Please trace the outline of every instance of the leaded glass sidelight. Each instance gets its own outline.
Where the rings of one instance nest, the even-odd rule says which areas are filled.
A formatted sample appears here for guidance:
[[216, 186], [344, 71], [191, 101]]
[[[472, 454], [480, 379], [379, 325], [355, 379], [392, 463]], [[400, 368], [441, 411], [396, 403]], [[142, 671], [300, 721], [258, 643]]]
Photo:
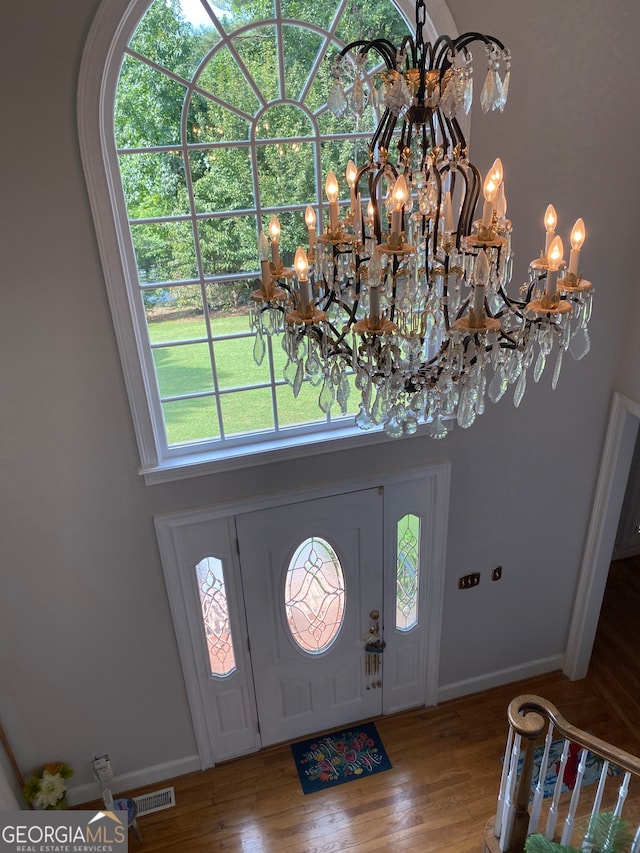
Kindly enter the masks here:
[[197, 582], [209, 658], [210, 673], [214, 676], [223, 677], [230, 675], [236, 668], [229, 616], [229, 610], [221, 559], [209, 556], [200, 561], [196, 566]]
[[419, 569], [420, 563], [419, 547], [420, 539], [420, 518], [408, 513], [397, 522], [396, 582], [396, 629], [402, 631], [409, 631], [418, 624]]
[[310, 537], [300, 544], [290, 562], [287, 572], [285, 586], [285, 607], [288, 626], [295, 642], [303, 651], [315, 655], [326, 651], [335, 641], [343, 624], [345, 607], [345, 582], [344, 573], [338, 557], [331, 545], [321, 537]]

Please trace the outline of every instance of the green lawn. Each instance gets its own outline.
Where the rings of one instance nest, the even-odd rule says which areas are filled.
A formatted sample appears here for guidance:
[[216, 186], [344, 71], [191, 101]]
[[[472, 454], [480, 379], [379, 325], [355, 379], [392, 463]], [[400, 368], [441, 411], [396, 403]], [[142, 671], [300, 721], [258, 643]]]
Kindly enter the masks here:
[[[153, 352], [161, 398], [188, 393], [208, 395], [184, 400], [162, 403], [169, 445], [218, 437], [220, 431], [210, 363], [210, 355], [204, 318], [198, 315], [191, 317], [164, 318], [147, 323], [151, 344], [181, 343], [177, 346], [159, 346]], [[270, 383], [268, 354], [259, 367], [253, 359], [254, 337], [248, 336], [214, 341], [213, 348], [220, 391], [235, 389], [219, 396], [226, 436], [273, 429], [274, 420], [271, 387], [251, 388], [247, 386]], [[317, 402], [322, 385], [314, 387], [305, 381], [297, 399], [288, 385], [278, 386], [276, 390], [278, 421], [281, 426], [324, 421]], [[248, 316], [216, 317], [212, 324], [212, 335], [243, 334], [249, 330]], [[282, 379], [286, 357], [281, 347], [281, 335], [271, 339], [275, 378]], [[356, 413], [356, 397], [352, 390], [349, 409]], [[335, 417], [340, 415], [339, 406], [335, 403], [331, 414]]]

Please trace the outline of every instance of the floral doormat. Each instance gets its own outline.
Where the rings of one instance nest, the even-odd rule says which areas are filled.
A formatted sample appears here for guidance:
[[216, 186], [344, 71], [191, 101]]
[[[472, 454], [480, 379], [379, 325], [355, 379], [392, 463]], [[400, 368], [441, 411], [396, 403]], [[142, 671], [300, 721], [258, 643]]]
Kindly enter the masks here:
[[390, 769], [392, 766], [373, 723], [366, 723], [295, 743], [290, 746], [304, 793], [308, 794]]

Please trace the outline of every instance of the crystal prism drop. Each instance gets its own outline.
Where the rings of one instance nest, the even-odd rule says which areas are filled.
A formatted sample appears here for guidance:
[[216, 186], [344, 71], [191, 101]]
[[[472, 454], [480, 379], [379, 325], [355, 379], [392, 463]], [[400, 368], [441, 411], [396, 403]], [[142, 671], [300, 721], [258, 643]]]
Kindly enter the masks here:
[[328, 377], [326, 377], [320, 394], [318, 403], [321, 410], [324, 414], [329, 414], [334, 400], [334, 396], [333, 387]]
[[480, 101], [482, 110], [486, 113], [494, 108], [495, 94], [495, 77], [496, 71], [491, 67], [487, 72], [487, 73], [481, 94]]
[[352, 95], [352, 109], [355, 116], [361, 118], [364, 112], [364, 109], [366, 105], [366, 101], [361, 79], [359, 75], [355, 78]]
[[564, 350], [561, 346], [558, 351], [558, 355], [554, 369], [552, 381], [552, 389], [555, 390], [558, 382], [561, 370]]
[[327, 106], [336, 118], [339, 118], [343, 116], [347, 108], [347, 100], [341, 84], [338, 80], [335, 80], [327, 98]]
[[338, 386], [336, 394], [336, 398], [341, 410], [341, 414], [345, 415], [347, 413], [348, 403], [350, 392], [350, 385], [346, 375], [342, 374]]
[[590, 293], [586, 298], [586, 302], [584, 312], [584, 322], [587, 323], [590, 321], [591, 317], [593, 301]]
[[405, 434], [412, 435], [416, 433], [418, 427], [418, 423], [417, 419], [413, 416], [409, 415], [405, 420], [403, 424], [403, 430]]
[[464, 86], [463, 93], [463, 106], [465, 114], [469, 114], [472, 106], [473, 98], [473, 77], [469, 74], [466, 79]]
[[263, 361], [265, 355], [266, 349], [264, 340], [263, 336], [259, 330], [256, 334], [254, 341], [253, 356], [254, 360], [257, 365], [261, 365]]
[[545, 367], [546, 363], [546, 356], [543, 350], [540, 349], [534, 368], [533, 379], [534, 377], [534, 382], [538, 382], [541, 377]]
[[302, 359], [298, 363], [296, 373], [293, 384], [293, 395], [297, 398], [301, 388], [304, 375], [304, 363]]
[[501, 112], [503, 111], [507, 101], [510, 79], [510, 70], [507, 70], [502, 81], [502, 95], [500, 107], [499, 107]]
[[517, 381], [520, 375], [522, 368], [522, 359], [517, 356], [519, 355], [513, 355], [508, 366], [507, 373], [508, 383], [512, 384]]
[[359, 412], [355, 419], [355, 422], [358, 427], [363, 430], [367, 430], [373, 428], [374, 424], [366, 411], [365, 407], [363, 403], [361, 403]]
[[286, 382], [291, 386], [293, 386], [295, 378], [297, 366], [296, 361], [288, 360], [284, 368], [283, 372], [283, 376]]
[[403, 432], [403, 427], [401, 423], [399, 423], [393, 410], [391, 415], [384, 425], [384, 431], [390, 438], [398, 438], [402, 436]]
[[380, 386], [377, 391], [376, 398], [372, 407], [371, 416], [374, 423], [378, 424], [382, 421], [386, 407], [385, 404], [385, 395], [383, 386]]
[[456, 113], [457, 106], [456, 93], [456, 88], [452, 79], [447, 84], [440, 98], [440, 108], [444, 113], [447, 118], [454, 118]]
[[427, 430], [427, 434], [432, 438], [437, 440], [442, 439], [448, 434], [448, 431], [442, 420], [440, 413], [436, 413], [428, 425]]
[[590, 350], [590, 340], [587, 328], [580, 326], [582, 327], [577, 328], [570, 341], [569, 350], [574, 359], [578, 361], [588, 354]]
[[465, 429], [471, 427], [475, 419], [475, 412], [472, 400], [472, 395], [468, 386], [465, 386], [460, 393], [460, 398], [457, 415], [457, 421], [459, 426]]
[[478, 416], [483, 415], [485, 408], [486, 375], [483, 373], [480, 380], [477, 395], [475, 406], [475, 411]]
[[506, 391], [508, 386], [508, 381], [502, 364], [500, 364], [494, 375], [494, 376], [489, 385], [488, 392], [490, 400], [495, 403], [499, 401]]
[[504, 105], [503, 100], [503, 85], [502, 81], [498, 72], [496, 71], [494, 74], [494, 84], [495, 86], [493, 103], [491, 109], [495, 110], [498, 109], [502, 110]]
[[306, 372], [312, 385], [316, 386], [319, 385], [323, 377], [321, 365], [316, 353], [315, 350], [310, 348], [310, 352], [306, 364]]
[[514, 406], [518, 408], [524, 396], [526, 388], [526, 371], [523, 370], [521, 373], [516, 385], [514, 393]]

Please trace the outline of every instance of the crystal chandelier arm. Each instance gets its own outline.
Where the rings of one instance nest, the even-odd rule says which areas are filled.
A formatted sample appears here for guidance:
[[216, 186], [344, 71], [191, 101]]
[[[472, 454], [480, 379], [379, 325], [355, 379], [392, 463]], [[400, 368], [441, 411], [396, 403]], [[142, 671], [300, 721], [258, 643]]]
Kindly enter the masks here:
[[471, 188], [468, 174], [465, 169], [459, 168], [454, 171], [452, 169], [452, 190], [453, 192], [456, 176], [459, 175], [464, 183], [463, 200], [457, 227], [455, 243], [456, 249], [459, 249], [462, 238], [470, 232], [469, 218], [475, 208], [475, 204], [471, 204]]
[[379, 151], [383, 148], [388, 152], [390, 147], [391, 139], [396, 126], [398, 117], [392, 113], [390, 109], [386, 108], [382, 119], [379, 124], [373, 137], [370, 146], [372, 153], [375, 152], [376, 146]]
[[346, 339], [346, 332], [340, 333], [333, 324], [327, 322], [327, 327], [332, 333], [331, 337], [327, 334], [327, 342], [331, 345], [332, 355], [341, 355], [346, 359], [350, 366], [352, 366], [354, 356], [353, 349]]
[[456, 54], [462, 51], [470, 44], [477, 41], [483, 42], [486, 45], [494, 45], [501, 51], [505, 50], [504, 44], [494, 36], [486, 35], [476, 32], [469, 32], [461, 35], [453, 40], [453, 48]]
[[357, 40], [350, 43], [343, 48], [338, 55], [338, 61], [343, 58], [350, 52], [357, 50], [361, 56], [365, 57], [370, 50], [374, 50], [383, 60], [389, 69], [396, 69], [396, 60], [398, 53], [396, 48], [390, 41], [380, 38], [371, 40]]
[[433, 234], [433, 244], [432, 248], [433, 256], [436, 257], [438, 248], [439, 223], [441, 215], [442, 187], [442, 182], [441, 173], [434, 163], [431, 170], [435, 179], [437, 186], [437, 194], [438, 204], [435, 212]]
[[448, 35], [441, 35], [436, 41], [433, 46], [433, 68], [445, 71], [452, 65], [451, 59], [445, 65], [445, 60], [449, 57], [453, 56], [455, 52], [455, 48], [453, 40]]
[[[520, 311], [524, 310], [531, 300], [532, 298], [534, 287], [540, 283], [540, 279], [529, 284], [525, 296], [523, 300], [517, 300], [509, 297], [503, 285], [498, 288], [498, 292], [500, 295], [507, 308], [513, 310], [517, 307]], [[519, 316], [523, 316], [520, 313]]]
[[442, 129], [443, 143], [443, 151], [448, 152], [450, 146], [453, 151], [457, 148], [463, 149], [466, 145], [465, 139], [462, 133], [459, 125], [455, 120], [443, 115], [440, 109], [437, 109], [438, 123]]
[[465, 179], [465, 183], [469, 181], [467, 169], [472, 173], [471, 189], [465, 195], [463, 206], [460, 219], [464, 229], [462, 234], [465, 236], [471, 233], [474, 213], [480, 196], [480, 188], [482, 184], [482, 179], [478, 169], [469, 161], [466, 169], [462, 169]]
[[381, 219], [377, 194], [377, 186], [381, 178], [381, 171], [371, 171], [369, 174], [369, 194], [373, 213], [371, 225], [376, 244], [381, 242]]
[[403, 39], [400, 46], [400, 53], [404, 55], [406, 54], [406, 48], [409, 47], [410, 49], [413, 66], [417, 66], [418, 60], [417, 48], [415, 41], [411, 35], [406, 35]]

